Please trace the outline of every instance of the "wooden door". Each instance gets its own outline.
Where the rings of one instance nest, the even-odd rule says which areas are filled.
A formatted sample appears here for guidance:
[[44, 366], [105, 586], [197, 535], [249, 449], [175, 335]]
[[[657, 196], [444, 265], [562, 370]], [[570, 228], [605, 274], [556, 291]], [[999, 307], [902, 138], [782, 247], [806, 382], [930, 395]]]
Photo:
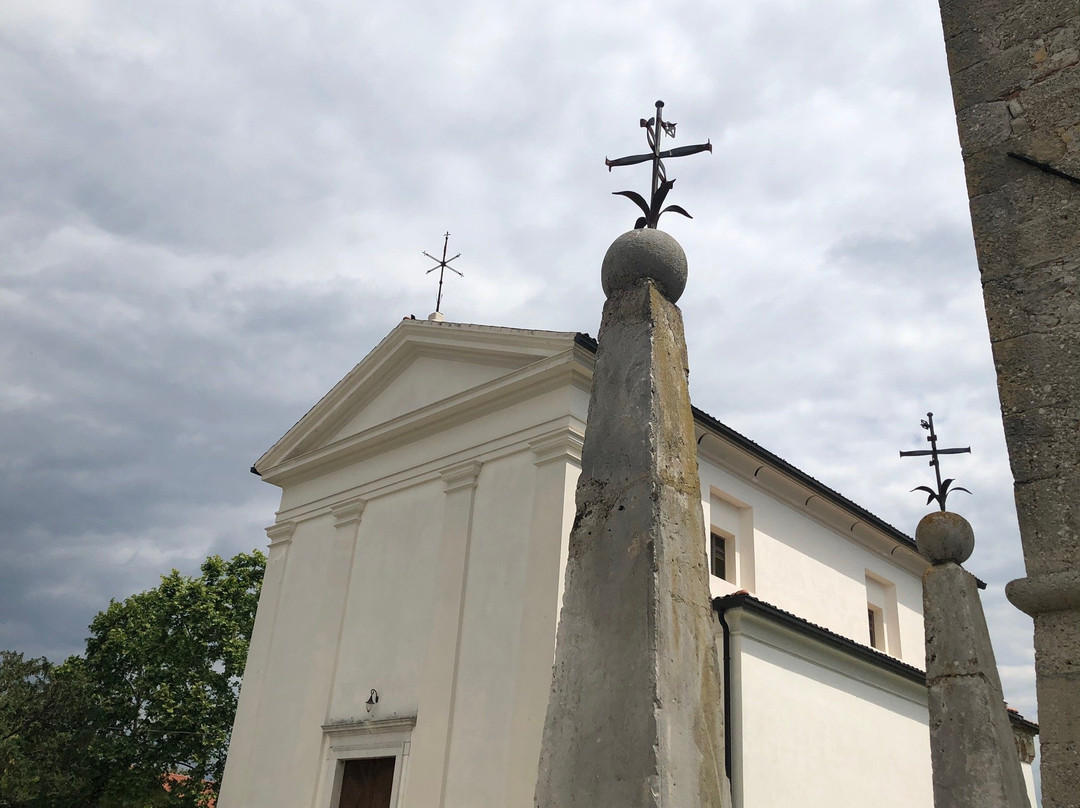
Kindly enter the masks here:
[[381, 758], [364, 758], [345, 761], [338, 804], [338, 808], [391, 808], [391, 801], [395, 763], [395, 757], [383, 757]]

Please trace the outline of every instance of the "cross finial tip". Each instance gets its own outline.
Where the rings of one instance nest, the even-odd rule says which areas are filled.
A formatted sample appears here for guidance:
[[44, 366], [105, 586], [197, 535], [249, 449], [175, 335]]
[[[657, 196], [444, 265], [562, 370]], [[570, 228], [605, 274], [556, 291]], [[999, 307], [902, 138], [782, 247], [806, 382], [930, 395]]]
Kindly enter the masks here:
[[665, 102], [659, 100], [655, 101], [656, 113], [652, 119], [640, 119], [640, 126], [646, 129], [647, 141], [650, 149], [648, 153], [631, 155], [613, 160], [605, 157], [605, 164], [609, 170], [616, 166], [628, 166], [648, 162], [652, 163], [652, 173], [651, 194], [649, 199], [633, 191], [621, 191], [614, 194], [625, 196], [637, 205], [645, 215], [646, 228], [655, 229], [661, 215], [666, 212], [674, 212], [691, 217], [680, 205], [662, 206], [674, 183], [667, 176], [663, 160], [691, 155], [705, 151], [712, 151], [711, 142], [663, 150], [660, 143], [665, 135], [670, 138], [675, 138], [676, 123], [663, 120], [662, 111]]

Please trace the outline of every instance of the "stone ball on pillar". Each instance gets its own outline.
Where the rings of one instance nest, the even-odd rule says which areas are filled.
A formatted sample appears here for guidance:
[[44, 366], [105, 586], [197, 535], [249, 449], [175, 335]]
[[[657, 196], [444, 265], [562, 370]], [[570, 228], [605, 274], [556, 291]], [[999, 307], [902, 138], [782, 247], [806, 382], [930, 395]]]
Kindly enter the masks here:
[[921, 519], [916, 530], [916, 542], [919, 552], [934, 564], [950, 562], [961, 564], [971, 556], [975, 542], [973, 530], [969, 522], [963, 516], [942, 510], [928, 514]]
[[684, 291], [687, 280], [687, 258], [681, 246], [671, 235], [657, 229], [641, 228], [622, 234], [609, 247], [602, 263], [601, 281], [604, 292], [607, 297], [618, 291], [632, 287], [645, 278], [653, 280], [660, 291], [670, 302], [675, 303]]

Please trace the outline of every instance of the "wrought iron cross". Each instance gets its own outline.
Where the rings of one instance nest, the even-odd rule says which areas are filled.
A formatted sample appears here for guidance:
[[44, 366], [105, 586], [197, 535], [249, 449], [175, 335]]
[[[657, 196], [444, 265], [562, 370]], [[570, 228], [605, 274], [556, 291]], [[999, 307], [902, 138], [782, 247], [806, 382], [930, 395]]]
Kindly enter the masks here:
[[667, 180], [663, 159], [685, 156], [712, 150], [711, 142], [665, 150], [660, 150], [661, 140], [664, 134], [671, 138], [675, 137], [676, 123], [662, 120], [663, 101], [658, 100], [655, 105], [656, 113], [653, 118], [640, 120], [640, 126], [646, 130], [650, 153], [629, 156], [612, 160], [605, 158], [605, 164], [610, 170], [614, 167], [631, 165], [652, 161], [651, 195], [648, 204], [641, 195], [633, 191], [612, 192], [627, 197], [641, 208], [645, 216], [638, 219], [635, 228], [656, 228], [660, 216], [664, 213], [670, 211], [692, 218], [682, 207], [673, 204], [661, 209], [664, 200], [674, 184], [674, 180]]
[[441, 260], [424, 251], [423, 254], [427, 257], [437, 262], [437, 265], [428, 270], [425, 274], [429, 274], [437, 269], [440, 271], [437, 299], [435, 311], [440, 313], [442, 289], [445, 269], [449, 269], [463, 278], [463, 273], [448, 265], [462, 254], [459, 253], [448, 259], [446, 258], [448, 241], [451, 233], [447, 232], [444, 235], [444, 246]]
[[971, 453], [971, 447], [942, 449], [937, 448], [937, 436], [934, 430], [933, 413], [929, 412], [926, 420], [921, 420], [920, 425], [930, 432], [926, 440], [931, 443], [931, 450], [900, 451], [900, 457], [915, 456], [930, 456], [929, 465], [935, 468], [937, 487], [937, 492], [927, 486], [919, 486], [911, 490], [928, 492], [927, 504], [936, 500], [942, 511], [946, 510], [945, 502], [948, 495], [952, 491], [963, 491], [970, 494], [969, 490], [959, 486], [951, 487], [955, 479], [951, 478], [942, 480], [940, 469], [939, 456], [945, 454]]

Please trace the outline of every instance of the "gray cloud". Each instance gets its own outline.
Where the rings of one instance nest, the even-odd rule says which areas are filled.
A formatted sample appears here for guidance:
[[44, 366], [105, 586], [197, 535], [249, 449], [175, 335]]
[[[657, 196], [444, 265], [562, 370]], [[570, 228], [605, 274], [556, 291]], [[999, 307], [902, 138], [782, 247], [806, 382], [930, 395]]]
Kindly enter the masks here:
[[925, 508], [908, 489], [925, 482], [926, 468], [899, 463], [896, 451], [920, 440], [918, 419], [928, 408], [938, 412], [944, 435], [976, 448], [954, 471], [976, 494], [963, 504], [980, 541], [972, 567], [992, 584], [986, 599], [1010, 700], [1033, 712], [1029, 622], [1004, 602], [1000, 586], [1022, 570], [937, 11], [932, 4], [767, 1], [752, 4], [492, 2], [242, 6], [202, 2], [166, 6], [119, 1], [67, 5], [57, 0], [10, 11], [0, 38], [0, 162], [6, 181], [0, 191], [0, 474], [0, 639], [7, 647], [59, 656], [79, 649], [87, 621], [108, 600], [148, 587], [173, 565], [191, 572], [207, 552], [231, 553], [261, 545], [276, 503], [275, 491], [246, 472], [249, 465], [403, 316], [430, 312], [435, 297], [420, 250], [434, 251], [448, 228], [467, 277], [448, 282], [446, 312], [459, 321], [596, 332], [601, 303], [597, 266], [607, 246], [638, 214], [610, 192], [645, 185], [645, 169], [603, 170], [602, 158], [639, 151], [645, 142], [636, 122], [662, 97], [684, 143], [712, 138], [715, 153], [671, 162], [675, 198], [696, 220], [664, 222], [690, 256], [692, 280], [684, 300], [695, 403], [910, 532]]

